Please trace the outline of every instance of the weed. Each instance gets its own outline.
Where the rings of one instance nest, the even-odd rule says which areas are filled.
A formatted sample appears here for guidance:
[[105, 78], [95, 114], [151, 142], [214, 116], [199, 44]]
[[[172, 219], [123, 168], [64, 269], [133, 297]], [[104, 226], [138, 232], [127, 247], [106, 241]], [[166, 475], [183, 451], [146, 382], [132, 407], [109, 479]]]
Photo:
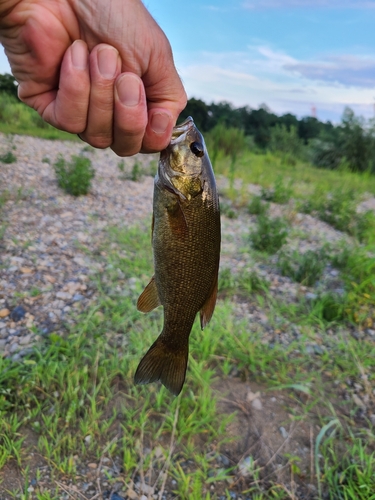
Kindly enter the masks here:
[[288, 226], [283, 218], [271, 218], [266, 215], [259, 215], [257, 222], [257, 228], [250, 233], [250, 240], [253, 248], [271, 254], [275, 253], [282, 247], [286, 240], [288, 235]]
[[265, 200], [274, 202], [275, 203], [284, 204], [288, 203], [288, 202], [293, 195], [293, 190], [291, 187], [291, 180], [287, 185], [284, 181], [282, 176], [278, 176], [276, 180], [273, 188], [271, 189], [262, 188], [261, 194], [261, 198]]
[[123, 159], [121, 160], [117, 163], [117, 166], [121, 173], [124, 173], [125, 165], [125, 163]]
[[42, 163], [45, 163], [50, 164], [51, 162], [50, 158], [45, 156], [45, 157], [42, 158]]
[[69, 163], [60, 155], [58, 159], [54, 164], [54, 168], [59, 186], [68, 193], [74, 196], [86, 195], [90, 189], [91, 181], [94, 178], [95, 172], [91, 164], [91, 160], [81, 156], [72, 156]]
[[142, 172], [139, 163], [136, 161], [135, 161], [132, 168], [130, 176], [130, 180], [131, 180], [134, 182], [139, 182], [142, 176]]
[[250, 214], [257, 215], [264, 215], [268, 212], [269, 208], [269, 204], [262, 201], [262, 197], [260, 196], [253, 196], [248, 206], [248, 211]]
[[231, 203], [223, 202], [223, 200], [220, 204], [220, 211], [222, 215], [224, 215], [230, 219], [236, 219], [238, 216], [238, 214]]
[[8, 164], [15, 163], [17, 160], [16, 156], [14, 155], [12, 151], [9, 151], [1, 155], [0, 156], [0, 162]]
[[240, 274], [238, 278], [238, 286], [240, 290], [246, 292], [247, 294], [251, 294], [257, 292], [267, 292], [270, 286], [268, 281], [257, 273], [257, 272], [253, 270], [251, 271], [246, 271]]
[[313, 286], [321, 277], [326, 264], [324, 252], [320, 250], [318, 251], [309, 250], [302, 254], [297, 251], [293, 251], [292, 254], [284, 253], [279, 256], [278, 265], [282, 275], [287, 276], [297, 282], [301, 283], [306, 286]]

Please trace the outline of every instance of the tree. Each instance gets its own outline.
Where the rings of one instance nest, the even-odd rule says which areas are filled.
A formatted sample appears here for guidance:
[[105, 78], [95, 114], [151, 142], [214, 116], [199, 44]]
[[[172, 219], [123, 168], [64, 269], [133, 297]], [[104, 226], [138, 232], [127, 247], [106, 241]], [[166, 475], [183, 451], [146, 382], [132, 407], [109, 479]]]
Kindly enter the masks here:
[[5, 73], [6, 74], [0, 74], [0, 92], [6, 93], [11, 95], [17, 98], [18, 100], [18, 94], [17, 87], [18, 85], [13, 75]]

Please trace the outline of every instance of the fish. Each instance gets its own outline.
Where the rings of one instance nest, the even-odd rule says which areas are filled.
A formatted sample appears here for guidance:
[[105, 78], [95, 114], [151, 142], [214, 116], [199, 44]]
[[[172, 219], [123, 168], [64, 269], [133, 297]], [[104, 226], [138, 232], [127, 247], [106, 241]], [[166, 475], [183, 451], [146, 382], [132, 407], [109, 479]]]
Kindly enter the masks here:
[[162, 331], [140, 362], [134, 376], [134, 384], [145, 384], [159, 381], [172, 393], [177, 396], [181, 391], [185, 381], [189, 350], [189, 338], [196, 315], [200, 311], [200, 324], [202, 329], [207, 325], [213, 314], [217, 298], [221, 237], [219, 198], [213, 171], [203, 136], [196, 127], [192, 118], [188, 117], [184, 122], [173, 129], [170, 144], [161, 153], [154, 185], [152, 232], [152, 241], [154, 264], [154, 275], [138, 299], [137, 309], [146, 314], [162, 304], [164, 310], [164, 323]]

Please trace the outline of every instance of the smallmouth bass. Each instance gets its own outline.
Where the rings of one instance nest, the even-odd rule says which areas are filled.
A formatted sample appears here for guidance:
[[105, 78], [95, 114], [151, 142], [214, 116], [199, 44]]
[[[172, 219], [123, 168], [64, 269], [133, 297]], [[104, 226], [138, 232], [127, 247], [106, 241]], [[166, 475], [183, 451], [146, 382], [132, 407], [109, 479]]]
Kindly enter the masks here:
[[141, 361], [136, 371], [134, 378], [136, 385], [159, 381], [176, 396], [180, 393], [184, 383], [188, 359], [189, 337], [197, 312], [200, 311], [200, 321], [202, 330], [210, 320], [214, 311], [217, 294], [221, 236], [219, 202], [214, 175], [202, 134], [197, 130], [190, 116], [185, 122], [174, 128], [169, 146], [161, 153], [154, 185], [152, 236], [155, 274], [138, 299], [137, 307], [139, 311], [146, 313], [160, 305], [164, 306], [164, 324], [162, 332]]

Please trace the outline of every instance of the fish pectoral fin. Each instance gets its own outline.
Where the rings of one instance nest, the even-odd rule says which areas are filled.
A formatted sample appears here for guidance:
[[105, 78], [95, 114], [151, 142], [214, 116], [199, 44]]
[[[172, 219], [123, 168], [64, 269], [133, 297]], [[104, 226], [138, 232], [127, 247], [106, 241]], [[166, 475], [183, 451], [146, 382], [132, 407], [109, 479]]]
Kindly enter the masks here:
[[202, 331], [209, 322], [213, 314], [215, 308], [217, 296], [218, 288], [218, 277], [217, 275], [211, 291], [203, 306], [200, 311], [200, 320]]
[[179, 202], [177, 201], [173, 206], [169, 206], [167, 210], [168, 216], [168, 220], [172, 233], [179, 237], [183, 237], [188, 236], [188, 225], [183, 211]]
[[145, 313], [149, 312], [161, 305], [160, 299], [158, 293], [154, 276], [153, 276], [148, 284], [142, 293], [139, 297], [137, 303], [137, 309], [142, 312]]
[[188, 342], [185, 347], [175, 352], [168, 348], [161, 340], [157, 339], [143, 358], [137, 368], [134, 378], [135, 384], [145, 384], [158, 381], [160, 380], [163, 385], [176, 396], [181, 392], [185, 379], [188, 357]]

